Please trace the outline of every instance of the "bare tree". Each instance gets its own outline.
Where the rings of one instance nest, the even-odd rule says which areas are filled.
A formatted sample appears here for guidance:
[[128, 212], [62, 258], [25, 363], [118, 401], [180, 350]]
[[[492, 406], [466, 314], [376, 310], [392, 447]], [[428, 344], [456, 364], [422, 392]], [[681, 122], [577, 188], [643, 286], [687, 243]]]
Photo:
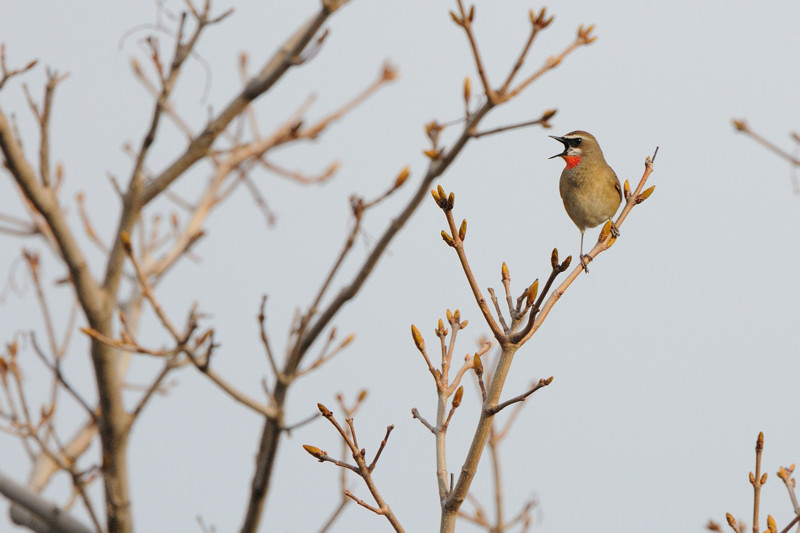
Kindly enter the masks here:
[[[321, 119], [308, 120], [309, 100], [265, 135], [253, 109], [290, 70], [313, 60], [327, 37], [326, 22], [348, 4], [346, 0], [321, 0], [319, 8], [251, 75], [248, 56], [241, 56], [242, 88], [196, 132], [175, 105], [174, 92], [203, 35], [231, 14], [214, 12], [209, 0], [198, 6], [189, 1], [168, 32], [159, 26], [145, 40], [147, 60], [133, 60], [134, 75], [153, 96], [149, 123], [136, 146], [127, 147], [132, 163], [126, 182], [111, 178], [121, 204], [115, 220], [100, 222], [115, 229], [110, 243], [101, 239], [80, 194], [73, 203], [63, 195], [64, 167], [51, 161], [50, 124], [56, 89], [67, 76], [49, 68], [41, 100], [22, 87], [40, 131], [36, 158], [26, 154], [13, 114], [0, 106], [0, 145], [7, 174], [15, 185], [25, 218], [0, 214], [0, 233], [44, 242], [51, 255], [25, 251], [23, 259], [40, 308], [46, 338], [42, 343], [32, 332], [9, 339], [0, 361], [2, 429], [16, 436], [33, 462], [27, 486], [0, 475], [0, 493], [13, 502], [12, 519], [34, 531], [102, 531], [127, 533], [134, 530], [128, 464], [128, 446], [133, 427], [155, 395], [166, 387], [168, 377], [179, 368], [193, 367], [221, 391], [264, 420], [241, 531], [256, 532], [269, 492], [280, 441], [296, 424], [285, 420], [288, 392], [297, 379], [327, 363], [349, 345], [354, 336], [339, 337], [331, 324], [346, 304], [356, 297], [390, 244], [442, 176], [473, 140], [521, 127], [549, 127], [556, 110], [544, 108], [539, 117], [487, 131], [478, 127], [494, 109], [507, 104], [576, 50], [594, 41], [593, 27], [579, 27], [574, 40], [532, 72], [524, 73], [524, 63], [537, 35], [553, 21], [544, 10], [529, 13], [530, 33], [500, 85], [491, 84], [473, 30], [476, 9], [457, 0], [451, 20], [462, 29], [477, 72], [479, 90], [466, 78], [463, 86], [464, 118], [453, 123], [428, 122], [427, 171], [413, 180], [408, 168], [387, 170], [385, 192], [374, 198], [350, 197], [350, 227], [340, 251], [321, 274], [323, 281], [308, 304], [296, 314], [283, 354], [277, 352], [267, 324], [267, 297], [260, 298], [259, 331], [271, 379], [265, 382], [265, 398], [249, 395], [214, 368], [212, 359], [219, 350], [213, 329], [197, 306], [185, 310], [185, 320], [176, 323], [158, 297], [158, 286], [179, 261], [191, 258], [194, 245], [203, 238], [210, 214], [240, 188], [250, 193], [268, 221], [273, 215], [251, 171], [262, 168], [303, 185], [322, 182], [336, 175], [336, 163], [315, 176], [285, 169], [271, 158], [274, 149], [323, 137], [345, 115], [397, 76], [396, 68], [386, 63], [373, 82]], [[452, 332], [449, 350], [444, 348], [448, 331], [441, 322], [437, 331], [443, 347], [441, 368], [435, 369], [415, 328], [413, 338], [435, 380], [438, 398], [436, 423], [422, 422], [435, 436], [442, 531], [453, 531], [457, 515], [468, 494], [484, 445], [497, 446], [506, 430], [494, 430], [494, 415], [551, 382], [540, 380], [529, 391], [505, 402], [498, 401], [513, 355], [537, 330], [560, 295], [581, 272], [578, 267], [551, 293], [556, 276], [566, 271], [571, 258], [560, 263], [554, 251], [552, 271], [540, 294], [534, 281], [514, 303], [510, 291], [510, 276], [504, 266], [502, 279], [511, 315], [506, 323], [493, 292], [494, 316], [471, 273], [463, 246], [467, 223], [455, 227], [453, 197], [438, 187], [433, 194], [449, 225], [443, 239], [456, 251], [481, 313], [502, 351], [487, 383], [480, 370], [488, 344], [460, 366], [454, 378], [449, 377], [456, 332], [466, 326], [457, 312], [447, 317]], [[320, 460], [333, 462], [361, 476], [376, 505], [355, 497], [345, 486], [339, 510], [350, 499], [386, 517], [396, 530], [403, 529], [370, 477], [391, 433], [391, 425], [370, 462], [359, 445], [352, 416], [364, 397], [362, 393], [354, 406], [339, 405], [349, 421], [343, 427], [321, 403], [318, 411], [336, 428], [355, 464], [333, 458], [313, 445], [305, 448]], [[459, 380], [469, 371], [476, 373], [484, 404], [470, 451], [456, 482], [448, 477], [444, 453], [446, 429], [463, 393]], [[361, 260], [351, 257], [367, 211], [381, 207], [407, 183], [413, 187]], [[66, 473], [92, 524], [81, 524], [39, 496], [58, 472]], [[46, 260], [61, 263], [68, 274], [61, 282], [71, 288], [72, 313], [64, 320], [55, 319], [39, 265]], [[28, 398], [18, 352], [30, 349], [52, 375], [50, 398]], [[64, 369], [65, 357], [83, 357], [73, 346], [76, 330], [88, 340], [95, 391], [77, 389]], [[127, 372], [133, 357], [154, 358], [161, 366], [128, 409], [122, 399]], [[168, 120], [180, 130], [188, 142], [163, 169], [152, 170], [152, 153]], [[66, 393], [83, 412], [84, 419], [67, 438], [53, 424], [62, 406], [56, 391]], [[202, 161], [211, 169], [196, 199], [179, 197], [174, 186]], [[36, 60], [15, 68], [0, 49], [0, 89], [37, 67]], [[644, 177], [632, 193], [626, 184], [627, 203], [616, 223], [619, 227], [633, 206], [653, 192], [642, 188], [653, 166], [649, 160]], [[152, 313], [169, 341], [165, 347], [142, 333], [140, 325], [144, 313]], [[506, 520], [499, 509], [493, 532], [527, 521], [525, 508], [516, 519]], [[103, 482], [104, 507], [91, 499], [86, 490], [95, 479]], [[182, 214], [155, 212], [154, 200], [164, 198], [175, 204]], [[82, 232], [103, 260], [93, 265], [79, 237]], [[610, 247], [614, 238], [604, 229], [591, 257]], [[65, 213], [73, 204], [80, 215], [80, 225], [71, 224]], [[349, 259], [358, 265], [348, 276], [341, 266]], [[90, 458], [92, 442], [99, 442], [99, 457]], [[168, 47], [159, 41], [165, 34], [173, 36]], [[31, 405], [45, 405], [37, 413]]]
[[[761, 470], [761, 462], [764, 445], [764, 435], [761, 431], [757, 438], [755, 449], [755, 472], [749, 472], [749, 481], [753, 489], [752, 532], [760, 533], [761, 490], [767, 481], [769, 475]], [[780, 467], [777, 474], [787, 490], [789, 498], [793, 508], [794, 516], [785, 527], [781, 529], [780, 533], [787, 533], [797, 526], [796, 530], [800, 532], [800, 507], [795, 490], [797, 481], [792, 477], [795, 467], [793, 463], [790, 467]], [[726, 521], [731, 530], [735, 533], [744, 533], [748, 527], [743, 520], [736, 520], [731, 513], [726, 513]], [[777, 523], [771, 514], [766, 516], [767, 533], [778, 533]], [[705, 528], [712, 531], [723, 531], [722, 525], [710, 519]]]

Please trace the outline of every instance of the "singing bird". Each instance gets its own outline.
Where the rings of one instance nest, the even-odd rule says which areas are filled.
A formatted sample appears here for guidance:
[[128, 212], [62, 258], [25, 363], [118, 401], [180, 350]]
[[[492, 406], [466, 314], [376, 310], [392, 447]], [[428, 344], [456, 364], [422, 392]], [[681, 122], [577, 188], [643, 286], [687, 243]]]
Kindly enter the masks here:
[[[566, 212], [581, 232], [580, 258], [584, 270], [588, 273], [587, 258], [583, 253], [583, 240], [585, 229], [595, 227], [611, 219], [615, 214], [621, 202], [622, 194], [620, 183], [614, 171], [606, 162], [601, 149], [595, 137], [586, 131], [577, 130], [566, 134], [562, 137], [550, 136], [564, 145], [564, 151], [550, 158], [560, 157], [565, 161], [566, 165], [560, 176], [559, 188]], [[619, 232], [612, 220], [612, 235], [618, 236]]]

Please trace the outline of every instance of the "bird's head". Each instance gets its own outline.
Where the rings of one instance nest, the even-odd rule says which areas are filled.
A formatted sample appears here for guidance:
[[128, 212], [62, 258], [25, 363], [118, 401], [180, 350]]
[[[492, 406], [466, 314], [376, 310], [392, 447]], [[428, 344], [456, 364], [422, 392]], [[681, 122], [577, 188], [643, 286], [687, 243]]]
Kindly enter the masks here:
[[596, 139], [592, 134], [581, 130], [577, 130], [566, 134], [562, 137], [554, 136], [550, 136], [564, 145], [564, 151], [549, 158], [561, 157], [565, 160], [567, 170], [574, 168], [580, 163], [582, 158], [598, 153], [602, 156], [602, 153]]

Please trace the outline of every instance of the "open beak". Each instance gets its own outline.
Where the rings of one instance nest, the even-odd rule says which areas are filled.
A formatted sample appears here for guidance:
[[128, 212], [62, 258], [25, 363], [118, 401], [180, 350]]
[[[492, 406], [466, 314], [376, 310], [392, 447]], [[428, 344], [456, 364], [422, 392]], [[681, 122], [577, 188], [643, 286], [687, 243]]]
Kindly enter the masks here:
[[550, 157], [549, 159], [552, 159], [558, 157], [562, 157], [567, 155], [568, 145], [567, 141], [562, 137], [553, 136], [549, 136], [552, 138], [560, 142], [564, 145], [564, 150], [563, 152]]

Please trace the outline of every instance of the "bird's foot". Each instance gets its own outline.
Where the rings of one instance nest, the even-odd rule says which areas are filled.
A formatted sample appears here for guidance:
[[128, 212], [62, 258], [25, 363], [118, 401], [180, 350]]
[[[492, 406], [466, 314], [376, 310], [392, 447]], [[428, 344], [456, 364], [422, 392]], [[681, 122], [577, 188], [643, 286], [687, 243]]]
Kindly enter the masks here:
[[614, 238], [618, 238], [621, 234], [619, 230], [613, 221], [611, 221], [611, 233]]
[[582, 255], [580, 261], [582, 266], [584, 270], [588, 275], [589, 272], [588, 267], [588, 263], [592, 261], [592, 257], [587, 254], [588, 255]]

